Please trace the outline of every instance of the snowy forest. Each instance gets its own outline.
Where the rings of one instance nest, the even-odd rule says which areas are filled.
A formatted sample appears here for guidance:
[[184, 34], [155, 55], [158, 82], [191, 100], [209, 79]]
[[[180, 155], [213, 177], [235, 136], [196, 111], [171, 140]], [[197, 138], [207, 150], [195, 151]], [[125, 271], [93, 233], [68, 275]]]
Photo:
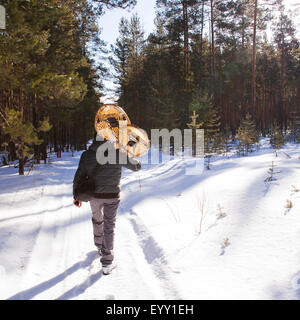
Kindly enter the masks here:
[[[0, 299], [100, 299], [104, 300], [125, 299], [300, 299], [299, 236], [300, 180], [300, 3], [287, 7], [288, 0], [155, 0], [154, 29], [148, 33], [144, 30], [142, 18], [136, 13], [111, 23], [118, 25], [118, 37], [110, 46], [103, 40], [99, 23], [106, 13], [115, 10], [132, 11], [141, 0], [0, 0], [0, 7], [5, 9], [5, 23], [0, 29]], [[145, 130], [150, 138], [152, 129], [204, 129], [204, 170], [198, 175], [187, 175], [185, 170], [194, 159], [173, 158], [154, 165], [149, 164], [143, 155], [141, 172], [125, 171], [121, 181], [122, 196], [117, 219], [116, 254], [120, 262], [111, 277], [101, 277], [97, 253], [93, 251], [91, 215], [90, 207], [86, 204], [80, 209], [72, 205], [72, 183], [82, 153], [90, 148], [95, 132], [94, 122], [96, 112], [109, 96], [127, 113], [133, 124]], [[149, 148], [152, 154], [161, 154], [161, 148], [153, 145]], [[111, 88], [104, 87], [107, 80], [113, 84]]]
[[[300, 71], [299, 44], [295, 26], [282, 1], [255, 1], [251, 0], [215, 1], [196, 0], [178, 1], [157, 1], [156, 28], [146, 39], [140, 18], [134, 14], [130, 20], [123, 18], [119, 23], [119, 36], [110, 49], [103, 43], [97, 22], [105, 11], [117, 7], [134, 7], [135, 1], [17, 1], [2, 1], [7, 11], [6, 30], [1, 30], [0, 65], [1, 69], [0, 88], [1, 125], [0, 134], [1, 149], [9, 153], [8, 161], [19, 160], [20, 175], [24, 173], [23, 162], [32, 157], [39, 163], [41, 159], [46, 160], [49, 150], [56, 152], [59, 158], [62, 150], [86, 148], [86, 141], [93, 136], [93, 117], [100, 104], [99, 99], [104, 95], [103, 79], [113, 78], [117, 89], [118, 103], [128, 114], [134, 123], [148, 131], [152, 128], [185, 129], [194, 110], [199, 116], [198, 120], [211, 142], [219, 145], [237, 137], [251, 136], [244, 144], [255, 143], [258, 136], [275, 135], [281, 140], [280, 136], [289, 133], [291, 139], [298, 140], [300, 119], [299, 106]], [[104, 64], [100, 55], [109, 52], [110, 67]]]

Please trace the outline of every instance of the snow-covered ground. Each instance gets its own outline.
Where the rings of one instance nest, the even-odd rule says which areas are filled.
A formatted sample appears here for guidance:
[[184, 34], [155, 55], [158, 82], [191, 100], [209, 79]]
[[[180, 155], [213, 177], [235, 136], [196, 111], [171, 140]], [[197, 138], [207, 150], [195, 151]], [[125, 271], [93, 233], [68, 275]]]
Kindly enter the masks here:
[[[175, 159], [155, 165], [144, 165], [144, 169], [138, 173], [123, 170], [121, 205], [119, 211], [116, 230], [115, 255], [118, 266], [110, 276], [102, 276], [100, 263], [93, 244], [91, 213], [87, 202], [79, 209], [72, 205], [72, 181], [81, 153], [74, 154], [64, 153], [62, 159], [53, 159], [52, 164], [36, 166], [31, 174], [20, 177], [14, 167], [1, 167], [0, 173], [0, 299], [206, 299], [300, 299], [300, 190], [300, 145], [288, 144], [275, 157], [266, 140], [262, 140], [260, 150], [247, 157], [219, 157], [212, 162], [211, 170], [205, 170], [203, 174], [190, 176], [184, 173], [188, 160]], [[276, 181], [265, 182], [272, 160], [276, 166]], [[286, 208], [287, 200], [291, 200], [292, 208]]]

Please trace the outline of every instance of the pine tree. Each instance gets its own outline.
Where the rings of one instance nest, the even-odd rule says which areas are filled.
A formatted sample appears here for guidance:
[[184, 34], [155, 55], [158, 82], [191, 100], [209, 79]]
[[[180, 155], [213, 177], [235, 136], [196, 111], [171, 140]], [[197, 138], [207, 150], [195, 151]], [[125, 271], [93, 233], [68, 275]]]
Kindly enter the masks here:
[[116, 72], [116, 78], [118, 86], [119, 100], [120, 105], [123, 106], [128, 113], [132, 121], [140, 125], [143, 115], [141, 111], [141, 107], [143, 98], [140, 89], [142, 85], [141, 79], [142, 75], [142, 67], [144, 48], [144, 32], [141, 25], [140, 19], [135, 13], [129, 20], [122, 18], [119, 25], [119, 36], [115, 44], [112, 48], [113, 55], [110, 60]]
[[157, 5], [164, 17], [167, 22], [167, 29], [170, 37], [176, 41], [181, 44], [183, 38], [182, 52], [183, 54], [183, 64], [184, 88], [188, 90], [189, 84], [189, 78], [188, 80], [190, 70], [189, 53], [189, 43], [191, 24], [191, 7], [195, 6], [197, 1], [189, 0], [157, 0]]
[[98, 10], [98, 14], [103, 14], [106, 10], [111, 9], [118, 8], [122, 8], [122, 9], [134, 7], [136, 4], [136, 0], [92, 0], [96, 6], [97, 10]]
[[252, 119], [250, 114], [248, 113], [246, 116], [246, 118], [242, 120], [237, 132], [237, 138], [239, 141], [239, 151], [244, 155], [248, 153], [251, 149], [252, 145], [258, 142], [258, 135], [254, 121]]
[[157, 6], [162, 16], [165, 21], [168, 39], [169, 39], [169, 47], [170, 55], [172, 55], [172, 59], [176, 58], [176, 68], [178, 75], [176, 79], [180, 84], [180, 88], [179, 86], [181, 100], [179, 105], [182, 121], [181, 126], [185, 127], [187, 121], [189, 121], [189, 105], [191, 96], [191, 92], [193, 84], [193, 75], [191, 71], [190, 42], [191, 38], [197, 31], [197, 29], [201, 20], [201, 13], [200, 6], [202, 1], [196, 0], [157, 0]]
[[295, 35], [295, 29], [293, 25], [292, 20], [283, 12], [280, 13], [279, 20], [275, 26], [275, 42], [278, 48], [278, 60], [280, 80], [279, 90], [278, 119], [281, 130], [282, 129], [287, 127], [287, 122], [286, 115], [283, 110], [288, 107], [288, 99], [287, 92], [286, 88], [287, 80], [290, 76], [289, 73], [290, 73], [289, 69], [291, 64], [293, 64], [292, 51], [299, 47], [299, 41], [296, 40]]
[[207, 153], [214, 152], [220, 152], [222, 147], [221, 142], [221, 137], [220, 130], [221, 126], [220, 117], [217, 108], [211, 105], [209, 111], [209, 117], [206, 123], [205, 124], [205, 148]]
[[277, 122], [273, 127], [273, 129], [270, 141], [271, 146], [275, 149], [276, 156], [277, 158], [277, 150], [279, 150], [282, 146], [284, 143], [284, 137], [280, 128], [279, 124]]
[[49, 123], [49, 119], [45, 119], [40, 125], [39, 129], [35, 129], [32, 123], [28, 121], [24, 122], [22, 119], [22, 115], [20, 111], [6, 108], [5, 112], [5, 118], [6, 120], [1, 126], [3, 133], [8, 135], [11, 141], [17, 145], [17, 155], [19, 162], [19, 174], [24, 176], [24, 157], [30, 158], [33, 154], [33, 145], [40, 145], [43, 141], [38, 138], [38, 131], [46, 132], [50, 130], [51, 126]]
[[[47, 155], [47, 142], [53, 143], [59, 157], [64, 144], [72, 137], [82, 139], [86, 139], [87, 128], [83, 121], [85, 117], [78, 118], [78, 104], [84, 99], [88, 92], [93, 95], [94, 111], [98, 102], [99, 94], [94, 90], [102, 87], [94, 81], [90, 84], [89, 79], [97, 79], [94, 75], [95, 69], [92, 61], [88, 59], [85, 47], [92, 38], [94, 43], [98, 43], [97, 30], [94, 25], [96, 17], [91, 4], [84, 0], [71, 0], [67, 1], [55, 0], [48, 1], [44, 0], [20, 1], [13, 0], [6, 4], [8, 14], [6, 31], [1, 39], [0, 46], [0, 86], [3, 99], [0, 102], [2, 111], [7, 107], [14, 110], [17, 106], [23, 122], [31, 121], [40, 139], [44, 140], [43, 144], [34, 147], [35, 158], [39, 163], [41, 153], [45, 162]], [[38, 130], [40, 121], [48, 116], [54, 127], [49, 134]], [[71, 134], [71, 126], [82, 129]], [[84, 67], [88, 71], [88, 75], [83, 72]], [[87, 100], [84, 108], [88, 109]], [[99, 73], [103, 71], [97, 67]], [[18, 147], [20, 153], [21, 143]]]

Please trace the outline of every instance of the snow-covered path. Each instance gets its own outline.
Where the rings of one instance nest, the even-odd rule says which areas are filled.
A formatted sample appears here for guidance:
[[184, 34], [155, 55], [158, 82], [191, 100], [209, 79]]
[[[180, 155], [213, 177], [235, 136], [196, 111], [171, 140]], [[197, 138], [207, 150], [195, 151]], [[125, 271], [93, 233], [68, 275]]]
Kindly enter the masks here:
[[[115, 254], [118, 266], [110, 276], [102, 276], [98, 257], [93, 245], [91, 215], [89, 205], [85, 203], [80, 210], [72, 205], [72, 181], [79, 159], [80, 153], [73, 158], [67, 153], [50, 165], [39, 165], [29, 176], [19, 177], [13, 167], [0, 168], [0, 299], [202, 299], [300, 299], [300, 190], [300, 147], [289, 144], [277, 157], [264, 144], [262, 149], [248, 157], [221, 157], [212, 163], [212, 169], [197, 176], [185, 176], [186, 162], [176, 159], [153, 166], [144, 165], [144, 170], [139, 173], [133, 173], [125, 170], [122, 181], [122, 194], [116, 229]], [[277, 169], [276, 181], [265, 183], [269, 166], [273, 160]], [[292, 200], [292, 209], [285, 208], [286, 200]], [[200, 231], [201, 206], [205, 214]], [[219, 217], [218, 204], [223, 214]]]

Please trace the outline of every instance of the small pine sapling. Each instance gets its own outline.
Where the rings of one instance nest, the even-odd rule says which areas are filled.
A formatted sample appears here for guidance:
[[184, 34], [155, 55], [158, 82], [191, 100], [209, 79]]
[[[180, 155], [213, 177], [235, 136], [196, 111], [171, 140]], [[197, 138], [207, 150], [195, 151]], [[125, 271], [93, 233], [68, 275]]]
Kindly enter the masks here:
[[241, 123], [237, 131], [237, 136], [236, 136], [239, 141], [239, 146], [238, 144], [239, 152], [240, 153], [244, 155], [248, 154], [249, 151], [251, 151], [253, 145], [258, 142], [258, 132], [257, 132], [255, 123], [252, 119], [250, 114], [247, 114], [245, 119], [241, 120]]
[[226, 248], [230, 245], [230, 241], [228, 237], [226, 237], [223, 241], [221, 247], [221, 254], [219, 255], [224, 255], [225, 251]]
[[286, 200], [286, 203], [285, 208], [290, 209], [293, 207], [293, 204], [291, 200]]
[[206, 122], [205, 123], [205, 141], [204, 139], [205, 147], [205, 153], [208, 154], [214, 153], [218, 153], [222, 150], [221, 131], [220, 133], [221, 124], [219, 112], [218, 108], [214, 106], [211, 104], [208, 111], [208, 118]]
[[273, 160], [271, 166], [268, 171], [269, 177], [268, 177], [263, 181], [267, 182], [274, 181], [277, 179], [273, 177], [275, 176], [273, 175], [281, 173], [281, 171], [274, 171], [275, 165], [274, 166], [274, 162]]
[[273, 128], [272, 137], [271, 135], [270, 143], [274, 150], [277, 158], [277, 151], [281, 148], [284, 143], [284, 137], [279, 125], [277, 124], [275, 124]]
[[230, 241], [228, 237], [227, 237], [223, 240], [222, 247], [224, 249], [230, 245]]
[[300, 191], [299, 190], [296, 186], [292, 185], [291, 188], [292, 186], [292, 192], [296, 193]]
[[226, 217], [226, 213], [224, 212], [223, 211], [223, 206], [222, 208], [220, 204], [218, 204], [217, 207], [217, 211], [218, 211], [217, 215], [217, 219], [221, 219], [225, 217]]
[[[193, 115], [189, 117], [193, 120], [189, 123], [187, 123], [187, 126], [191, 129], [193, 130], [193, 140], [194, 142], [196, 140], [196, 130], [200, 128], [203, 124], [203, 122], [197, 123], [197, 118], [199, 117], [198, 113], [197, 115], [195, 109], [193, 112]], [[196, 147], [195, 143], [193, 142], [192, 147], [192, 154], [195, 158], [196, 154]]]

